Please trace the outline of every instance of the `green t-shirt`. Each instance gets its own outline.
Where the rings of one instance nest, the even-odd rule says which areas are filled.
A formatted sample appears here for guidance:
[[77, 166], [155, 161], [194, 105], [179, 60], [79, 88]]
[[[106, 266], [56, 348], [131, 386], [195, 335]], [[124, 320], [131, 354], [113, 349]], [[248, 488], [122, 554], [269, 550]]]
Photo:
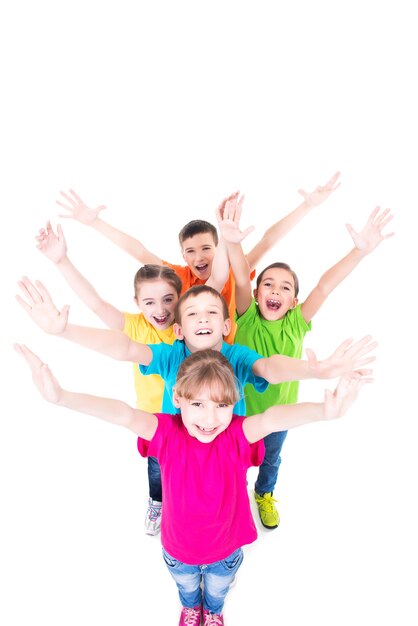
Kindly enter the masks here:
[[[306, 323], [301, 313], [300, 305], [288, 311], [282, 319], [275, 321], [267, 321], [260, 316], [258, 308], [253, 298], [251, 305], [241, 317], [236, 316], [237, 328], [234, 343], [245, 345], [266, 357], [279, 354], [297, 358], [301, 358], [304, 335], [311, 329], [311, 322]], [[299, 381], [293, 381], [277, 384], [270, 384], [264, 393], [258, 393], [250, 383], [245, 386], [244, 391], [247, 411], [245, 415], [249, 416], [263, 412], [272, 405], [281, 404], [293, 404], [297, 402]]]

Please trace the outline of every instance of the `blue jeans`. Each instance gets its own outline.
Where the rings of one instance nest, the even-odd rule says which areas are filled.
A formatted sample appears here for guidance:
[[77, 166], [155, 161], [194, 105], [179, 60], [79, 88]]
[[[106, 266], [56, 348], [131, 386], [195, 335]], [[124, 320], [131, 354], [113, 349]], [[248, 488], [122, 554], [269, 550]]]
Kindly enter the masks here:
[[149, 495], [152, 499], [157, 501], [162, 502], [162, 491], [161, 476], [160, 465], [155, 457], [148, 457], [148, 468], [149, 490]]
[[273, 492], [276, 484], [281, 458], [280, 453], [288, 431], [284, 431], [280, 432], [274, 432], [268, 435], [264, 438], [265, 450], [265, 454], [263, 462], [260, 467], [257, 479], [255, 485], [255, 490], [257, 494], [262, 495]]
[[[163, 558], [171, 574], [177, 585], [182, 606], [192, 608], [201, 605], [203, 600], [203, 607], [213, 613], [222, 613], [225, 597], [234, 578], [243, 560], [243, 552], [240, 547], [225, 559], [207, 565], [187, 565], [173, 558], [163, 549]], [[203, 580], [203, 593], [200, 585]]]

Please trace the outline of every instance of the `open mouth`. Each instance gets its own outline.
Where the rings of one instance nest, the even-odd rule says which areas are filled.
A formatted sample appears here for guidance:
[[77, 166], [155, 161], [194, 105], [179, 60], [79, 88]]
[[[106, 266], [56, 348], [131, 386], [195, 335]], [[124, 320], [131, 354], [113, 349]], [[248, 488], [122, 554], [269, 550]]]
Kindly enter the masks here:
[[209, 268], [209, 264], [207, 263], [203, 263], [205, 264], [196, 265], [195, 267], [197, 271], [201, 273], [205, 273], [208, 269]]
[[159, 325], [164, 325], [168, 322], [169, 318], [168, 314], [164, 316], [153, 316], [154, 321]]
[[197, 425], [196, 426], [196, 427], [201, 434], [205, 436], [209, 436], [213, 434], [217, 429], [217, 427], [208, 428], [204, 428]]
[[195, 332], [195, 335], [211, 335], [213, 331], [207, 328], [203, 328], [198, 330]]
[[270, 299], [266, 301], [266, 305], [269, 310], [271, 310], [276, 311], [280, 309], [281, 305], [281, 303], [277, 300]]

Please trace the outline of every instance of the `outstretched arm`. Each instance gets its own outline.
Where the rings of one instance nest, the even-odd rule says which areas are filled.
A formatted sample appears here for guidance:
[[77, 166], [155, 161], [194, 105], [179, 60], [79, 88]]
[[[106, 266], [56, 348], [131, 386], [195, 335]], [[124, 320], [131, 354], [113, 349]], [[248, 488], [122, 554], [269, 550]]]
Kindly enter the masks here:
[[[220, 293], [228, 279], [230, 266], [226, 244], [222, 237], [222, 233], [219, 233], [220, 236], [213, 260], [211, 274], [209, 278], [206, 282], [206, 285], [213, 287]], [[224, 208], [229, 201], [238, 195], [238, 191], [225, 198], [221, 203], [216, 210], [216, 214], [218, 217], [219, 212], [223, 212]]]
[[148, 366], [152, 360], [152, 351], [148, 345], [135, 342], [121, 331], [109, 329], [98, 329], [68, 324], [69, 305], [65, 305], [60, 312], [56, 307], [49, 293], [40, 281], [36, 281], [36, 286], [25, 276], [18, 284], [24, 297], [17, 294], [16, 298], [19, 303], [32, 319], [44, 332], [62, 337], [117, 360], [127, 361]]
[[305, 217], [313, 208], [318, 206], [328, 198], [341, 184], [336, 182], [341, 172], [336, 172], [332, 178], [323, 186], [318, 186], [310, 193], [300, 189], [298, 192], [303, 196], [303, 202], [286, 216], [271, 226], [265, 233], [262, 238], [256, 245], [247, 255], [248, 262], [251, 270], [253, 270], [267, 252]]
[[372, 379], [365, 376], [359, 372], [353, 372], [352, 374], [341, 377], [334, 392], [326, 390], [323, 403], [302, 403], [291, 405], [282, 405], [272, 406], [263, 413], [246, 418], [243, 423], [244, 434], [250, 443], [260, 440], [272, 432], [281, 431], [318, 421], [335, 419], [344, 415], [356, 399], [361, 388], [367, 383], [372, 382]]
[[353, 339], [348, 339], [341, 344], [330, 357], [322, 361], [318, 361], [314, 352], [308, 348], [306, 351], [308, 359], [304, 360], [280, 355], [275, 355], [257, 360], [253, 365], [253, 373], [273, 384], [288, 381], [311, 379], [326, 379], [333, 378], [356, 371], [361, 371], [363, 376], [369, 374], [371, 370], [358, 370], [363, 366], [375, 360], [375, 356], [364, 356], [376, 348], [377, 343], [371, 340], [371, 336], [366, 336], [353, 344]]
[[36, 237], [38, 249], [49, 259], [53, 262], [71, 288], [86, 305], [92, 311], [109, 327], [114, 329], [123, 330], [125, 320], [123, 312], [118, 309], [108, 302], [101, 298], [89, 281], [80, 273], [70, 260], [67, 253], [67, 246], [61, 226], [57, 224], [57, 233], [54, 232], [50, 222], [48, 221], [45, 229], [39, 229], [39, 235]]
[[69, 213], [60, 215], [60, 217], [74, 219], [84, 224], [91, 226], [97, 231], [103, 235], [142, 264], [162, 264], [161, 258], [149, 251], [140, 241], [105, 222], [98, 216], [106, 207], [102, 205], [94, 209], [89, 208], [79, 196], [72, 189], [68, 193], [60, 192], [66, 203], [59, 201], [56, 202]]
[[236, 193], [228, 199], [224, 206], [220, 206], [216, 212], [221, 239], [225, 242], [231, 266], [235, 281], [235, 290], [236, 308], [238, 315], [242, 315], [249, 307], [252, 299], [250, 271], [247, 259], [244, 254], [242, 249], [241, 242], [248, 234], [254, 230], [254, 227], [248, 227], [245, 231], [241, 231], [239, 225], [244, 197]]
[[156, 430], [158, 421], [155, 415], [131, 407], [122, 401], [63, 390], [49, 368], [41, 359], [24, 345], [14, 344], [15, 349], [26, 361], [31, 371], [34, 384], [44, 399], [49, 402], [81, 413], [89, 414], [111, 423], [126, 427], [137, 435], [147, 440], [151, 440]]
[[356, 246], [336, 264], [323, 274], [318, 283], [301, 306], [301, 312], [306, 322], [310, 321], [320, 308], [326, 299], [330, 294], [357, 266], [363, 258], [369, 254], [384, 240], [392, 236], [395, 233], [382, 234], [383, 228], [391, 221], [393, 217], [390, 213], [390, 209], [380, 210], [380, 207], [376, 207], [369, 217], [365, 226], [362, 231], [356, 232], [349, 223], [346, 226]]

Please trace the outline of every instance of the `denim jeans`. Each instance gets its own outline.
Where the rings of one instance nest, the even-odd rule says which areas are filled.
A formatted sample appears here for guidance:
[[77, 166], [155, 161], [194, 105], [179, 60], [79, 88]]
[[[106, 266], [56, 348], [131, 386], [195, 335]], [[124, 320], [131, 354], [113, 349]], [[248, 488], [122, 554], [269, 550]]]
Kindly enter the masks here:
[[[163, 558], [171, 574], [177, 585], [182, 606], [192, 608], [201, 605], [203, 600], [203, 607], [213, 613], [222, 613], [225, 597], [234, 578], [243, 560], [243, 550], [239, 548], [226, 558], [210, 564], [200, 565], [187, 565], [173, 558], [163, 549]], [[203, 580], [203, 592], [201, 586]]]
[[160, 466], [157, 459], [154, 457], [148, 457], [148, 468], [149, 490], [149, 495], [152, 499], [157, 501], [162, 502], [162, 492], [161, 475]]
[[276, 485], [279, 468], [281, 461], [280, 452], [288, 431], [283, 431], [281, 432], [274, 432], [268, 435], [264, 438], [265, 450], [265, 454], [263, 462], [260, 467], [257, 479], [255, 485], [255, 490], [257, 494], [262, 495], [273, 492]]

